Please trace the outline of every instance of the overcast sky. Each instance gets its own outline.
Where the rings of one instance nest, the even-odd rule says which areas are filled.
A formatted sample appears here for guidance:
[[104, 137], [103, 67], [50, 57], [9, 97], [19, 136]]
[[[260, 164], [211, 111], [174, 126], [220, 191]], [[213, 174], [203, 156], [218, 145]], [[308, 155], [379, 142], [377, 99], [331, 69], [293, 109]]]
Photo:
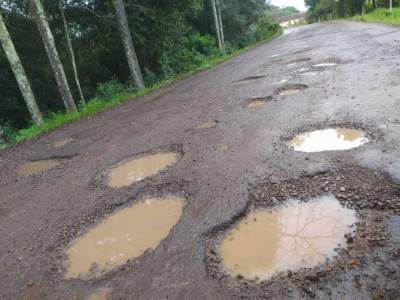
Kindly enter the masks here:
[[305, 11], [306, 9], [304, 4], [304, 0], [273, 0], [270, 2], [274, 5], [279, 6], [293, 6], [300, 10], [301, 11]]

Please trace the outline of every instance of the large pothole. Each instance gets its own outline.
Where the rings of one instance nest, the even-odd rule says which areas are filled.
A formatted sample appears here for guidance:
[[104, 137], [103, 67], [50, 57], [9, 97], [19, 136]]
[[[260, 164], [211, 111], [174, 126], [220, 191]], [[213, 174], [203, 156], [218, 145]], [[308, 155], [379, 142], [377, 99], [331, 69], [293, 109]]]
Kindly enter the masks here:
[[68, 259], [66, 264], [67, 268], [65, 278], [78, 278], [89, 279], [98, 277], [124, 264], [130, 259], [136, 258], [144, 254], [147, 250], [156, 248], [162, 240], [166, 238], [171, 230], [178, 222], [182, 213], [185, 202], [183, 198], [172, 196], [162, 198], [148, 198], [131, 206], [120, 210], [108, 217], [95, 227], [73, 241], [66, 251]]
[[306, 152], [316, 152], [342, 150], [347, 150], [359, 147], [370, 141], [365, 132], [356, 129], [340, 128], [329, 128], [331, 129], [326, 129], [307, 132], [301, 134], [297, 136], [289, 142], [289, 147], [294, 149], [295, 151]]
[[113, 188], [120, 188], [132, 185], [132, 184], [143, 180], [149, 177], [154, 175], [176, 163], [179, 157], [179, 154], [175, 152], [166, 152], [160, 153], [146, 155], [141, 157], [130, 160], [121, 164], [110, 171], [108, 177], [108, 185]]
[[[267, 182], [259, 184], [252, 188], [249, 199], [248, 206], [231, 220], [211, 230], [207, 235], [206, 250], [207, 271], [210, 277], [218, 281], [226, 297], [240, 297], [277, 299], [314, 297], [319, 298], [343, 298], [347, 295], [357, 299], [372, 295], [378, 290], [387, 298], [400, 293], [400, 287], [398, 283], [400, 279], [400, 245], [392, 239], [389, 223], [393, 214], [400, 214], [400, 187], [384, 174], [350, 164], [339, 169], [279, 182]], [[350, 227], [355, 218], [354, 209], [357, 215], [355, 226]]]

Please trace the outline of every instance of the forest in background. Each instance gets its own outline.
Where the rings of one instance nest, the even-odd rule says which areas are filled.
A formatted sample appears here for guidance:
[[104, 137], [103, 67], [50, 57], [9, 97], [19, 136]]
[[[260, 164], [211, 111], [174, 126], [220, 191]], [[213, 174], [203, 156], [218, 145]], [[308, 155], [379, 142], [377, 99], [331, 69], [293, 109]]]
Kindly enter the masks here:
[[[208, 0], [124, 0], [126, 15], [145, 85], [150, 87], [196, 68], [211, 58], [233, 53], [238, 50], [273, 36], [280, 28], [274, 17], [287, 14], [294, 9], [282, 10], [270, 5], [263, 0], [218, 0], [224, 35], [224, 54], [220, 51], [216, 37], [212, 1]], [[77, 105], [80, 98], [79, 91], [74, 80], [74, 72], [64, 28], [63, 18], [64, 14], [76, 60], [77, 69], [84, 98], [106, 101], [120, 94], [126, 95], [133, 94], [137, 89], [132, 81], [121, 41], [113, 0], [66, 0], [62, 1], [42, 0], [42, 2], [71, 91]], [[33, 17], [30, 5], [32, 1], [18, 0], [0, 0], [0, 11], [30, 83], [40, 110], [45, 117], [64, 110], [57, 84], [37, 26]], [[32, 122], [16, 80], [4, 51], [0, 51], [0, 128], [3, 138], [11, 140], [16, 131], [31, 126]]]

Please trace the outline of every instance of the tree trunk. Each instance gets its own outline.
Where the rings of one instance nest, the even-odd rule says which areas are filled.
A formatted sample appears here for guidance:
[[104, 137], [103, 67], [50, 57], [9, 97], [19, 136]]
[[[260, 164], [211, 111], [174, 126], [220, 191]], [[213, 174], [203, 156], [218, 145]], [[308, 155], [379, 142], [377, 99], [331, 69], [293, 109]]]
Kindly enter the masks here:
[[214, 18], [215, 28], [218, 44], [219, 50], [220, 50], [222, 54], [224, 54], [224, 50], [223, 49], [221, 36], [220, 32], [220, 28], [218, 18], [216, 6], [215, 0], [211, 0], [211, 2], [213, 13]]
[[0, 15], [0, 42], [2, 45], [13, 72], [15, 76], [22, 94], [27, 106], [29, 112], [35, 124], [41, 124], [43, 120], [41, 113], [37, 104], [33, 93], [30, 84], [15, 48], [12, 41], [3, 19], [1, 12]]
[[144, 84], [143, 78], [136, 53], [129, 28], [127, 19], [123, 0], [114, 0], [114, 3], [118, 25], [119, 30], [121, 38], [123, 44], [131, 75], [134, 81], [136, 87], [140, 90], [144, 89], [145, 85]]
[[393, 2], [394, 1], [390, 0], [390, 12], [392, 12]]
[[218, 18], [220, 33], [222, 47], [224, 54], [225, 52], [225, 47], [224, 32], [222, 18], [221, 8], [221, 4], [220, 0], [216, 0], [218, 1]]
[[74, 50], [72, 46], [72, 44], [68, 27], [68, 25], [62, 5], [62, 1], [60, 1], [59, 4], [59, 10], [60, 10], [63, 22], [65, 34], [69, 51], [73, 68], [74, 77], [78, 90], [80, 98], [80, 103], [85, 106], [85, 101], [81, 86], [80, 84], [76, 62]]
[[77, 111], [68, 83], [64, 70], [63, 66], [59, 57], [55, 44], [54, 38], [49, 26], [41, 1], [42, 0], [31, 0], [31, 6], [33, 14], [35, 19], [43, 42], [51, 65], [54, 72], [57, 84], [67, 112], [73, 112]]

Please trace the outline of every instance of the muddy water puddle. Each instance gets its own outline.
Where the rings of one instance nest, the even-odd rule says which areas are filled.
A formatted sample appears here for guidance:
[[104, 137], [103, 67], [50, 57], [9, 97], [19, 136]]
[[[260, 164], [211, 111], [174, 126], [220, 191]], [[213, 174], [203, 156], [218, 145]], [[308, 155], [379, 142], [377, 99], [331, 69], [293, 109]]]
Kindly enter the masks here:
[[249, 108], [258, 108], [263, 107], [266, 103], [265, 101], [259, 100], [253, 100], [249, 102], [247, 106]]
[[59, 165], [60, 163], [56, 160], [43, 160], [39, 161], [29, 162], [22, 165], [19, 170], [19, 174], [22, 175], [26, 176], [35, 175], [42, 173], [51, 169]]
[[173, 227], [178, 222], [183, 211], [185, 201], [181, 198], [172, 196], [165, 198], [149, 198], [130, 207], [122, 209], [111, 215], [98, 225], [74, 241], [71, 246], [67, 249], [66, 253], [68, 257], [66, 278], [79, 278], [88, 279], [99, 276], [124, 264], [130, 259], [136, 258], [144, 254], [146, 250], [155, 249], [162, 240], [166, 238]]
[[278, 273], [284, 271], [296, 271], [304, 267], [309, 268], [322, 264], [328, 259], [333, 258], [337, 253], [335, 249], [346, 244], [344, 235], [352, 232], [352, 226], [356, 221], [355, 211], [342, 207], [336, 198], [332, 195], [327, 195], [316, 199], [312, 199], [308, 202], [301, 202], [294, 200], [290, 200], [288, 206], [267, 210], [258, 210], [250, 213], [225, 237], [219, 249], [225, 271], [234, 277], [241, 276], [253, 280], [266, 280]]
[[289, 84], [278, 88], [274, 93], [282, 97], [295, 95], [307, 88], [309, 87], [307, 85], [299, 84]]
[[109, 299], [111, 295], [112, 289], [108, 288], [99, 288], [99, 289], [93, 292], [87, 299], [88, 300], [107, 300]]
[[53, 147], [59, 149], [57, 148], [61, 148], [71, 143], [76, 140], [73, 138], [68, 138], [66, 139], [54, 142], [53, 145]]
[[199, 125], [198, 128], [199, 129], [203, 129], [201, 130], [207, 129], [211, 129], [216, 127], [217, 126], [217, 122], [215, 120], [211, 120], [209, 121], [208, 121]]
[[178, 154], [173, 152], [166, 153], [159, 153], [138, 158], [129, 161], [111, 170], [109, 175], [109, 179], [108, 186], [115, 188], [120, 188], [128, 186], [132, 184], [143, 180], [148, 177], [153, 176], [170, 166], [177, 162], [178, 158]]
[[306, 152], [318, 152], [327, 151], [342, 150], [346, 150], [359, 147], [369, 141], [364, 132], [360, 130], [353, 129], [339, 128], [334, 129], [327, 129], [314, 131], [298, 135], [289, 143], [289, 147], [292, 147], [295, 151]]

